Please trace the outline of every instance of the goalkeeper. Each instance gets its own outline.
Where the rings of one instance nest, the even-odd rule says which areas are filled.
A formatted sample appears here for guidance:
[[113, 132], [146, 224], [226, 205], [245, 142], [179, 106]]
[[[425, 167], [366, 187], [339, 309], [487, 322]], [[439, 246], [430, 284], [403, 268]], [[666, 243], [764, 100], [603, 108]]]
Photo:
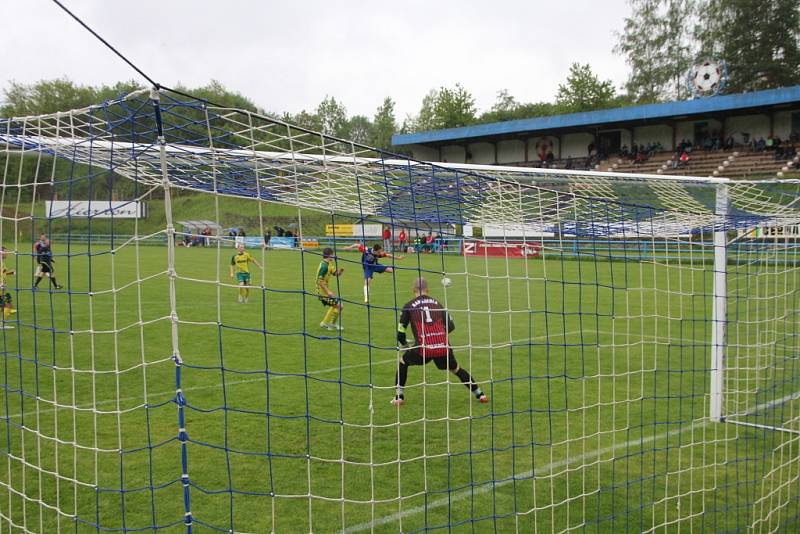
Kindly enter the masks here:
[[235, 274], [239, 287], [238, 303], [247, 303], [249, 299], [249, 291], [251, 272], [248, 264], [253, 263], [260, 268], [262, 268], [261, 264], [248, 252], [246, 252], [244, 242], [237, 245], [237, 253], [231, 258], [230, 273], [232, 279]]
[[391, 403], [396, 406], [401, 406], [404, 402], [404, 392], [409, 366], [424, 365], [432, 360], [439, 370], [449, 369], [468, 388], [479, 402], [486, 404], [489, 400], [468, 372], [459, 366], [455, 358], [453, 350], [449, 345], [448, 334], [455, 329], [454, 322], [441, 304], [434, 298], [428, 295], [428, 285], [426, 280], [421, 277], [415, 280], [412, 289], [415, 296], [403, 308], [398, 327], [397, 340], [401, 347], [407, 348], [407, 329], [410, 324], [415, 341], [415, 346], [404, 351], [400, 358], [395, 380], [396, 394]]
[[331, 330], [343, 330], [339, 322], [342, 305], [341, 301], [330, 288], [330, 281], [332, 276], [339, 277], [343, 272], [343, 268], [336, 269], [333, 249], [329, 247], [323, 250], [323, 256], [318, 268], [316, 279], [316, 285], [318, 297], [320, 301], [327, 309], [322, 321], [320, 327]]

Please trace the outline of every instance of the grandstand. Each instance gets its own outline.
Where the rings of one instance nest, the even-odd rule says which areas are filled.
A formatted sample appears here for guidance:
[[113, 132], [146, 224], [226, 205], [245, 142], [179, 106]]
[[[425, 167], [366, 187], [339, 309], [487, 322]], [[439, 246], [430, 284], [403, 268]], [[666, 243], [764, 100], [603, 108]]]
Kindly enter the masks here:
[[[740, 178], [775, 177], [779, 171], [788, 177], [800, 176], [795, 158], [800, 128], [800, 86], [697, 99], [478, 125], [442, 130], [394, 135], [394, 147], [410, 151], [413, 157], [429, 161], [559, 168], [578, 168], [607, 171], [675, 174]], [[676, 152], [686, 140], [693, 145], [688, 166], [677, 166], [672, 163], [680, 157]], [[657, 149], [647, 150], [646, 161], [635, 163], [630, 153], [633, 146], [653, 146]], [[759, 139], [781, 141], [780, 146], [757, 147]], [[712, 150], [704, 148], [707, 139], [719, 139], [719, 146]]]

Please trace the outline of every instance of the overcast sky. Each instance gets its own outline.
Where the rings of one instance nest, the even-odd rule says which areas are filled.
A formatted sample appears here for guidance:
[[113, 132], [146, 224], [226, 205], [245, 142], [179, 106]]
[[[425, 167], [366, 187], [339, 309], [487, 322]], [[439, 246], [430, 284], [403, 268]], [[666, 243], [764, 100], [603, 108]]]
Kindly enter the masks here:
[[[192, 87], [217, 79], [230, 89], [240, 92], [268, 111], [293, 113], [314, 108], [328, 94], [345, 104], [349, 114], [372, 115], [387, 94], [396, 100], [398, 120], [417, 111], [428, 89], [460, 83], [474, 95], [480, 111], [490, 108], [498, 90], [506, 88], [520, 101], [551, 101], [573, 62], [590, 63], [596, 73], [620, 87], [628, 74], [624, 60], [611, 51], [629, 9], [625, 0], [588, 1], [509, 1], [437, 0], [400, 2], [307, 0], [284, 2], [221, 0], [61, 0], [67, 6], [153, 78], [166, 86], [179, 83]], [[87, 85], [141, 78], [49, 0], [2, 0], [0, 87], [6, 88], [11, 80], [26, 83], [63, 76]]]

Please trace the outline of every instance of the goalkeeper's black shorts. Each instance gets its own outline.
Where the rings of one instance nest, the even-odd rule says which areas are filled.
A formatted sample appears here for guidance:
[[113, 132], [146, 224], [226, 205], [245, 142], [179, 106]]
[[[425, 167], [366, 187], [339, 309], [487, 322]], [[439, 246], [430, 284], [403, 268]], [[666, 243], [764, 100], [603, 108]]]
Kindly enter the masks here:
[[405, 364], [410, 366], [419, 365], [424, 365], [432, 361], [440, 371], [448, 369], [452, 371], [458, 368], [458, 363], [454, 355], [454, 351], [449, 348], [447, 357], [423, 357], [420, 346], [405, 351], [402, 356], [402, 359]]

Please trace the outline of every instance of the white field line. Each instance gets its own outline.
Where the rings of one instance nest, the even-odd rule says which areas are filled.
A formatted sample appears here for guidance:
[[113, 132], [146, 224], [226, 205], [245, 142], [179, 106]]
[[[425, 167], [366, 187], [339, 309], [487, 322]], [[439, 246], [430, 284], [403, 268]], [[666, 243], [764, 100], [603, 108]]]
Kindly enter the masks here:
[[[461, 490], [450, 495], [433, 501], [424, 506], [417, 506], [367, 522], [351, 526], [343, 530], [341, 534], [353, 534], [396, 522], [402, 519], [422, 513], [427, 510], [444, 507], [452, 503], [466, 499], [472, 496], [487, 493], [496, 489], [510, 484], [518, 478], [526, 479], [536, 476], [544, 476], [554, 470], [577, 462], [601, 457], [619, 450], [668, 438], [696, 428], [701, 428], [711, 423], [710, 419], [700, 419], [692, 422], [684, 427], [656, 435], [647, 436], [582, 454], [552, 462], [537, 469], [528, 471], [513, 478], [492, 483], [487, 483], [474, 488]], [[792, 394], [779, 399], [755, 406], [752, 411], [756, 412], [796, 398], [797, 394]]]

